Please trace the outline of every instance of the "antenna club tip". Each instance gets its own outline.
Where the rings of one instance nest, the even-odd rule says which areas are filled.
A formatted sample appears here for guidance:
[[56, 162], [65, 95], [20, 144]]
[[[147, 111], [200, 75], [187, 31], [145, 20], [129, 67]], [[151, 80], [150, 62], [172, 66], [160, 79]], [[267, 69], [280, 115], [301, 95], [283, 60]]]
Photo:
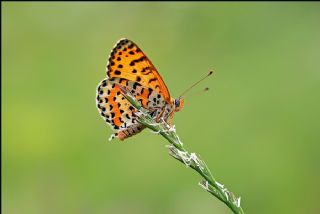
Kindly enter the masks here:
[[207, 87], [203, 90], [208, 91], [210, 89]]
[[213, 74], [215, 72], [212, 70], [210, 71], [209, 72], [208, 76]]

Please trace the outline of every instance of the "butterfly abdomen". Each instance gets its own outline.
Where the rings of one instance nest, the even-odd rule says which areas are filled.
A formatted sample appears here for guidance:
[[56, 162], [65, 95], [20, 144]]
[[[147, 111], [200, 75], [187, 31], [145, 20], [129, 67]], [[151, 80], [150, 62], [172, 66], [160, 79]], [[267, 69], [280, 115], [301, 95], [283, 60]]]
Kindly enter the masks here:
[[120, 131], [117, 133], [117, 137], [121, 140], [123, 140], [136, 134], [142, 131], [145, 127], [142, 125], [134, 125], [122, 131]]

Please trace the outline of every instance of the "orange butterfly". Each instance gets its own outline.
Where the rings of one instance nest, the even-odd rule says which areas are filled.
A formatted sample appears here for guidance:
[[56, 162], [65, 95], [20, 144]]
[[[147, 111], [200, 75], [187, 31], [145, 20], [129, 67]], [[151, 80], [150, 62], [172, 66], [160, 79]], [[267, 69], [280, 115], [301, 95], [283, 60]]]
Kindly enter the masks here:
[[126, 87], [131, 92], [144, 108], [148, 110], [150, 115], [156, 118], [161, 118], [170, 123], [174, 113], [182, 109], [184, 105], [184, 100], [180, 97], [176, 99], [172, 98], [163, 80], [152, 63], [136, 44], [127, 39], [122, 39], [117, 42], [110, 55], [107, 66], [107, 78], [101, 81], [97, 88], [97, 106], [100, 113], [104, 120], [112, 127], [115, 132], [114, 136], [122, 140], [142, 131], [145, 127], [136, 121], [136, 117], [134, 113], [136, 110], [126, 98], [121, 94], [119, 85]]

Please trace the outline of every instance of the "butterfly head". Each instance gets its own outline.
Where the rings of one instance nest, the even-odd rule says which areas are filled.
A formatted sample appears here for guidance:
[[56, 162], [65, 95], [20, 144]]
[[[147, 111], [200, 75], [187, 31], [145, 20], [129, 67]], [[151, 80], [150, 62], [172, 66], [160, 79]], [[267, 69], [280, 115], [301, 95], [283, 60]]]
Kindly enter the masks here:
[[177, 112], [181, 110], [184, 106], [184, 99], [179, 97], [179, 98], [174, 99], [174, 106], [175, 112]]

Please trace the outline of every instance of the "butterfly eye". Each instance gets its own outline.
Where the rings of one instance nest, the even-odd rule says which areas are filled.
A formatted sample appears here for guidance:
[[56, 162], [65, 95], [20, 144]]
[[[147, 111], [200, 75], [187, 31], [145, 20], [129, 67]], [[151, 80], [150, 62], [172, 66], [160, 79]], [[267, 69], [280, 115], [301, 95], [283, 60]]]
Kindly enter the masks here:
[[180, 106], [180, 99], [175, 99], [175, 106], [178, 107]]

